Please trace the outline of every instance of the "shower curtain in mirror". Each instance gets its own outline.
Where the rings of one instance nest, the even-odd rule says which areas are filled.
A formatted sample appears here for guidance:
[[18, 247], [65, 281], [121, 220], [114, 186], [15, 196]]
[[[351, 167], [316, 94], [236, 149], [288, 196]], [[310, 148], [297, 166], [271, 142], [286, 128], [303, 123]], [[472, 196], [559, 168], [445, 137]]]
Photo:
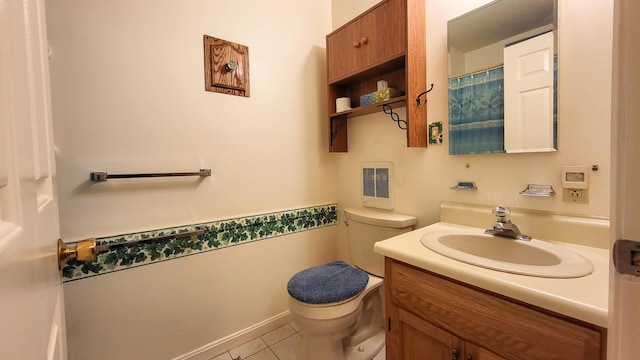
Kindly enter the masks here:
[[504, 153], [504, 76], [503, 65], [490, 69], [476, 72], [449, 79], [449, 151], [450, 155], [469, 154]]

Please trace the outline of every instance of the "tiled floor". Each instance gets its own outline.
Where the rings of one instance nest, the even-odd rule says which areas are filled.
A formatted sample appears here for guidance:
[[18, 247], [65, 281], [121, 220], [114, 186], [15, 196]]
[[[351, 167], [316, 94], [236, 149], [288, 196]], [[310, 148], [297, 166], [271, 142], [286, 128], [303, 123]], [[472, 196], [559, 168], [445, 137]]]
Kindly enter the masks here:
[[[215, 357], [211, 360], [304, 360], [301, 355], [302, 345], [302, 337], [299, 332], [299, 328], [292, 322], [244, 344], [239, 347]], [[385, 360], [384, 348], [373, 360]]]

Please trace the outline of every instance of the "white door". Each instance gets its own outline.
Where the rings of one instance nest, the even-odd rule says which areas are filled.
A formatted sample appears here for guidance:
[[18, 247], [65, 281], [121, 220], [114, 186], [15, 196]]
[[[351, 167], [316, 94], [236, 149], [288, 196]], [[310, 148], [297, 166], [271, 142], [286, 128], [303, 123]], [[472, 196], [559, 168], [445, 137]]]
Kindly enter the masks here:
[[[640, 173], [640, 100], [640, 48], [636, 45], [640, 34], [640, 3], [636, 0], [616, 0], [615, 7], [613, 96], [612, 159], [613, 170], [612, 189], [612, 241], [619, 239], [626, 239], [640, 242], [640, 188], [637, 183]], [[614, 360], [636, 360], [640, 357], [638, 347], [640, 336], [640, 276], [621, 274], [611, 267], [611, 279], [609, 308], [608, 349], [608, 358]], [[630, 253], [627, 260], [631, 261]]]
[[538, 151], [554, 151], [553, 144], [553, 112], [554, 78], [553, 60], [554, 48], [554, 32], [549, 32], [504, 48], [504, 127], [505, 151], [508, 153]]
[[61, 278], [57, 263], [57, 240], [59, 236], [58, 211], [54, 185], [55, 175], [52, 134], [49, 75], [44, 7], [43, 0], [0, 0], [0, 360], [35, 359], [66, 359], [66, 348]]

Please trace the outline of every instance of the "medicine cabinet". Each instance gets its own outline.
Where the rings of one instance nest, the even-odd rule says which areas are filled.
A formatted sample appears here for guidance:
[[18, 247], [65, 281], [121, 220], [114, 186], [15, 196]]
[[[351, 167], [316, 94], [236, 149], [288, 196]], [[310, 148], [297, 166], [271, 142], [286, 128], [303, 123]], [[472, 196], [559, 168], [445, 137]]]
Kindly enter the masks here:
[[449, 133], [450, 155], [466, 154], [536, 152], [556, 151], [557, 144], [557, 0], [496, 0], [448, 22], [449, 76]]

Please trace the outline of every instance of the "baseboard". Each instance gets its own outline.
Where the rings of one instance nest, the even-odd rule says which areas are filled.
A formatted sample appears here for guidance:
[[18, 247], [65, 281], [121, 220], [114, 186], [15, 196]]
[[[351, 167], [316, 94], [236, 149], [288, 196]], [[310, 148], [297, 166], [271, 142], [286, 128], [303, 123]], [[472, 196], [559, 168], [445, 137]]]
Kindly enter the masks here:
[[216, 356], [233, 349], [243, 344], [256, 338], [291, 322], [293, 318], [288, 310], [282, 313], [228, 336], [210, 343], [200, 348], [194, 350], [186, 354], [176, 357], [171, 360], [209, 360]]

